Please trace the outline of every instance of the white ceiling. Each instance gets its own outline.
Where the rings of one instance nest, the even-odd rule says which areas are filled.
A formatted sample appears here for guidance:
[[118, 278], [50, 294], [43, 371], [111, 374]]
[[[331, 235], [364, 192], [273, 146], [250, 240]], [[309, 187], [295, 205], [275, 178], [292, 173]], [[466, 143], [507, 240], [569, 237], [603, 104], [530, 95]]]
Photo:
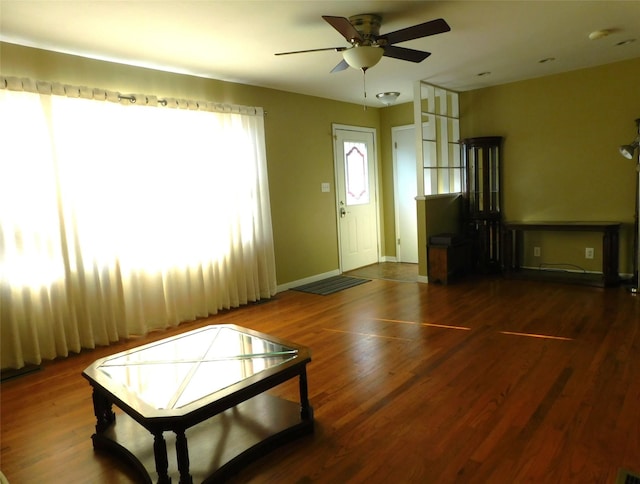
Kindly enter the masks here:
[[[275, 57], [276, 52], [348, 45], [341, 35], [322, 19], [322, 15], [349, 17], [360, 13], [377, 13], [383, 16], [381, 34], [443, 17], [452, 28], [450, 32], [398, 44], [403, 47], [429, 51], [432, 55], [418, 64], [385, 57], [365, 74], [369, 104], [376, 105], [375, 92], [401, 91], [399, 102], [411, 101], [413, 81], [421, 79], [453, 90], [462, 91], [536, 77], [640, 57], [640, 0], [486, 1], [349, 1], [291, 0], [287, 1], [123, 0], [0, 0], [0, 39], [7, 42], [100, 59], [357, 103], [363, 103], [363, 77], [360, 71], [351, 69], [331, 74], [331, 70], [342, 58], [340, 52], [328, 51]], [[610, 34], [598, 40], [589, 40], [589, 33], [603, 29], [610, 30]], [[616, 45], [628, 39], [638, 39], [625, 45]], [[555, 58], [553, 62], [539, 63], [545, 58]]]

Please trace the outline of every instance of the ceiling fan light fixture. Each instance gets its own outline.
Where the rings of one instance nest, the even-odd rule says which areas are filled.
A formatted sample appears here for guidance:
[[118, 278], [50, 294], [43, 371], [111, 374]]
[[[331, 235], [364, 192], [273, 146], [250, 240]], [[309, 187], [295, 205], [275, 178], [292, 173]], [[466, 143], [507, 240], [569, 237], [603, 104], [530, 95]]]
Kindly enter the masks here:
[[382, 92], [384, 93], [380, 93], [376, 94], [376, 98], [381, 102], [387, 106], [389, 106], [395, 103], [400, 94], [399, 92]]
[[372, 67], [378, 63], [384, 54], [384, 49], [377, 46], [359, 46], [357, 45], [343, 51], [343, 59], [352, 67], [358, 69], [367, 69]]

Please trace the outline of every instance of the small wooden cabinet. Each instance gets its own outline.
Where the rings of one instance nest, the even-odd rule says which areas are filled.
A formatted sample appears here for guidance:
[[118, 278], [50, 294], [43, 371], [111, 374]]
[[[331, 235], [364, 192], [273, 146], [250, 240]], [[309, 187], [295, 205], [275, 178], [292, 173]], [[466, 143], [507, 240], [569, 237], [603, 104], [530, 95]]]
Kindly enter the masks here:
[[470, 263], [471, 246], [469, 240], [459, 240], [449, 244], [444, 245], [438, 244], [430, 244], [428, 248], [428, 279], [429, 283], [437, 283], [446, 284], [468, 272]]

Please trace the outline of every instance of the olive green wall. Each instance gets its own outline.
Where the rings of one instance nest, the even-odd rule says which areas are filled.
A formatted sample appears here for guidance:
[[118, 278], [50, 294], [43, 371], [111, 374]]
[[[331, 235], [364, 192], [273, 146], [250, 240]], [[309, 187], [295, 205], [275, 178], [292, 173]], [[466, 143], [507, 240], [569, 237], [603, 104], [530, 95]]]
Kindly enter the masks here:
[[[620, 221], [625, 224], [621, 236], [620, 272], [632, 272], [633, 227], [637, 173], [634, 162], [623, 158], [618, 151], [618, 146], [632, 141], [636, 135], [635, 119], [640, 117], [640, 58], [598, 67], [460, 93], [462, 137], [470, 137], [495, 135], [504, 137], [503, 164], [503, 205], [506, 220], [562, 221]], [[597, 234], [545, 234], [532, 235], [525, 250], [525, 264], [572, 264], [591, 271], [601, 270], [601, 240]], [[595, 247], [597, 257], [592, 261], [584, 259], [584, 247]], [[533, 257], [533, 245], [541, 246], [541, 257]]]
[[[278, 285], [337, 270], [339, 266], [335, 204], [332, 123], [367, 127], [379, 130], [379, 108], [363, 109], [362, 105], [345, 103], [274, 90], [100, 61], [9, 44], [0, 43], [0, 72], [4, 75], [21, 77], [108, 89], [126, 93], [145, 93], [159, 96], [205, 100], [263, 107], [267, 113], [265, 120], [266, 145]], [[331, 193], [321, 193], [321, 182], [331, 183]], [[383, 203], [382, 189], [379, 194]]]

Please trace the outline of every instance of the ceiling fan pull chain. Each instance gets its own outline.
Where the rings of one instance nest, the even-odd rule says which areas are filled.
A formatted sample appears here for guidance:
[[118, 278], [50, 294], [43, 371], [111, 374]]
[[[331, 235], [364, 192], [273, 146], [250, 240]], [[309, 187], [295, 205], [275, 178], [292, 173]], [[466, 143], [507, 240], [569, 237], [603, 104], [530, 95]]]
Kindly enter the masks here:
[[367, 109], [366, 102], [367, 93], [366, 95], [366, 68], [362, 68], [363, 76], [363, 92], [364, 96], [363, 103], [363, 108], [366, 112]]

